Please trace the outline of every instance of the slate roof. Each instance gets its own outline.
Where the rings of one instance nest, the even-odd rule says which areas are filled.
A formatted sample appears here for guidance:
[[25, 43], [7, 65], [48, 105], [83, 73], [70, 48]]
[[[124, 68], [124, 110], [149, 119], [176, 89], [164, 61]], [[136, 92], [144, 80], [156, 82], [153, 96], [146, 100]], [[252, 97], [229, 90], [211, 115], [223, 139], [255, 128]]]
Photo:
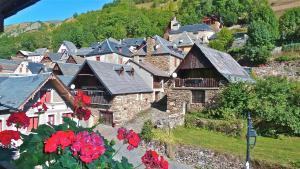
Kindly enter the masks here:
[[[46, 74], [40, 74], [32, 76], [10, 77], [7, 78], [0, 83], [0, 103], [16, 108], [18, 108], [23, 104], [26, 99], [32, 95], [45, 81], [45, 80], [49, 78], [50, 74], [50, 73]], [[4, 110], [8, 108], [0, 107], [0, 110]]]
[[253, 82], [253, 80], [249, 75], [243, 68], [243, 67], [238, 64], [232, 57], [232, 56], [226, 53], [210, 48], [204, 46], [199, 44], [195, 44], [201, 51], [204, 55], [212, 64], [217, 70], [220, 73], [230, 82], [241, 81], [249, 81]]
[[[185, 58], [184, 57], [184, 54], [180, 51], [177, 48], [175, 44], [157, 35], [156, 34], [153, 38], [155, 41], [155, 45], [154, 50], [152, 54], [153, 55], [160, 55], [169, 54], [181, 59]], [[135, 55], [142, 56], [146, 56], [147, 52], [147, 45], [149, 44], [147, 44], [144, 46], [135, 53]]]
[[123, 44], [121, 45], [132, 46], [140, 46], [145, 43], [146, 43], [146, 42], [145, 38], [125, 38], [127, 39], [123, 39], [121, 43]]
[[49, 52], [47, 55], [53, 63], [54, 62], [60, 61], [63, 54], [61, 53], [55, 53]]
[[188, 25], [182, 26], [177, 30], [172, 30], [171, 29], [170, 34], [177, 34], [185, 32], [192, 32], [207, 31], [212, 31], [211, 27], [209, 25], [205, 24], [194, 24], [192, 25]]
[[67, 48], [69, 53], [71, 54], [75, 54], [77, 51], [77, 47], [74, 45], [75, 44], [69, 41], [63, 41], [63, 43], [66, 47]]
[[91, 52], [86, 55], [87, 56], [102, 55], [106, 54], [115, 53], [123, 56], [130, 57], [134, 54], [129, 50], [130, 49], [126, 46], [122, 45], [117, 41], [111, 38], [105, 40], [101, 43], [100, 44], [98, 43], [93, 45], [92, 48], [94, 48]]
[[[152, 92], [152, 90], [137, 73], [130, 74], [128, 71], [131, 71], [133, 68], [129, 66], [125, 65], [121, 65], [96, 61], [86, 60], [82, 67], [87, 64], [95, 74], [95, 75], [99, 80], [107, 89], [112, 95], [128, 94], [137, 93], [148, 93]], [[120, 74], [115, 70], [118, 70], [123, 67], [125, 71]], [[76, 74], [74, 78], [76, 78]]]
[[60, 69], [62, 71], [63, 75], [72, 76], [74, 76], [80, 68], [81, 64], [64, 63], [63, 63], [56, 63]]
[[198, 39], [195, 36], [191, 35], [190, 36], [187, 32], [183, 32], [183, 34], [178, 37], [178, 38], [173, 41], [178, 47], [188, 46], [192, 46], [195, 42]]
[[49, 49], [45, 48], [39, 48], [35, 50], [35, 51], [31, 53], [30, 52], [28, 56], [40, 56], [44, 55], [47, 51]]
[[76, 55], [79, 56], [85, 56], [89, 54], [89, 53], [93, 51], [93, 48], [91, 47], [86, 47], [88, 48], [83, 48], [77, 49]]
[[32, 73], [33, 74], [38, 74], [39, 73], [44, 69], [44, 65], [39, 63], [29, 62], [28, 63], [28, 68]]
[[142, 61], [144, 62], [138, 62], [131, 60], [130, 61], [130, 62], [137, 65], [145, 70], [151, 74], [155, 76], [164, 77], [170, 77], [170, 75], [164, 71], [161, 70], [152, 64], [148, 62]]
[[75, 76], [61, 75], [56, 76], [60, 79], [65, 86], [69, 86], [71, 82], [74, 77]]
[[22, 61], [11, 60], [5, 59], [0, 59], [0, 65], [3, 70], [14, 71], [16, 70], [19, 65]]

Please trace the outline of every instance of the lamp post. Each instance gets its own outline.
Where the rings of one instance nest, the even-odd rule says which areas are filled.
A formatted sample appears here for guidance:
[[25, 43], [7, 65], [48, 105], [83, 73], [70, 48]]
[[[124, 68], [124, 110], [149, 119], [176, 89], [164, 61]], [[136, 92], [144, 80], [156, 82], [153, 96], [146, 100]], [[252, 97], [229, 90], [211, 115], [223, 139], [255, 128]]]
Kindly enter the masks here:
[[256, 139], [257, 135], [255, 130], [252, 125], [251, 114], [252, 113], [248, 112], [247, 123], [247, 145], [246, 158], [246, 162], [245, 167], [246, 169], [250, 169], [250, 150], [251, 146], [253, 149], [256, 143]]

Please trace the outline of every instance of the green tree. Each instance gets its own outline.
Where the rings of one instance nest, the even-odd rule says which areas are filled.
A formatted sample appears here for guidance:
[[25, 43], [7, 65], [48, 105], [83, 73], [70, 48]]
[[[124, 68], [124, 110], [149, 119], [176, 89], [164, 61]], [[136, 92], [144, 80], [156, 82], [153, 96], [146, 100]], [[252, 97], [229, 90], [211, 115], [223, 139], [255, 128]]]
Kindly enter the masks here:
[[214, 40], [212, 40], [209, 42], [209, 46], [215, 49], [222, 51], [227, 51], [231, 46], [234, 39], [232, 31], [227, 28], [223, 28], [220, 32], [217, 33], [217, 38]]
[[300, 35], [299, 36], [300, 22], [300, 8], [295, 8], [287, 11], [280, 17], [279, 22], [279, 27], [281, 39], [284, 41], [289, 41], [287, 42], [294, 41], [299, 41]]

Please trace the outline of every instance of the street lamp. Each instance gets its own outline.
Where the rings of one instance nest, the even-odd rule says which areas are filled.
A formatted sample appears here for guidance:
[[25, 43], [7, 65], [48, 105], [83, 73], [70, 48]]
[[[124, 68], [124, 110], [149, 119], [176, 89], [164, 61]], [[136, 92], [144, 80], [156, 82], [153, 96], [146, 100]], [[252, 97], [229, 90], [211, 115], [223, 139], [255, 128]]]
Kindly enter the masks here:
[[256, 140], [257, 136], [256, 131], [253, 127], [252, 123], [251, 116], [250, 112], [248, 112], [247, 123], [247, 145], [246, 162], [245, 167], [246, 169], [250, 169], [250, 147], [253, 148], [254, 148], [255, 144], [256, 144]]

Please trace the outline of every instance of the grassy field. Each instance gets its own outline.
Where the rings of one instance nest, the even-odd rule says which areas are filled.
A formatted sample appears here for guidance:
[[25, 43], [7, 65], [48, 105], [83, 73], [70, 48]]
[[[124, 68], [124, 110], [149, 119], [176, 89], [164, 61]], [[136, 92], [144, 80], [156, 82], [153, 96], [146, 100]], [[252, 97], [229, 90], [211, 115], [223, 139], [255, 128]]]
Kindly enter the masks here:
[[[199, 129], [187, 128], [179, 127], [172, 131], [171, 132], [170, 136], [166, 136], [166, 131], [156, 130], [155, 135], [156, 139], [163, 141], [167, 141], [179, 144], [198, 146], [205, 148], [211, 149], [221, 153], [226, 153], [231, 154], [245, 158], [246, 144], [246, 140], [244, 139], [231, 137], [218, 133], [210, 131], [203, 129]], [[257, 137], [257, 143], [254, 149], [251, 150], [251, 157], [257, 160], [264, 161], [271, 163], [278, 164], [286, 166], [290, 166], [291, 162], [300, 161], [300, 137], [284, 137], [280, 139], [276, 139], [263, 137]]]

